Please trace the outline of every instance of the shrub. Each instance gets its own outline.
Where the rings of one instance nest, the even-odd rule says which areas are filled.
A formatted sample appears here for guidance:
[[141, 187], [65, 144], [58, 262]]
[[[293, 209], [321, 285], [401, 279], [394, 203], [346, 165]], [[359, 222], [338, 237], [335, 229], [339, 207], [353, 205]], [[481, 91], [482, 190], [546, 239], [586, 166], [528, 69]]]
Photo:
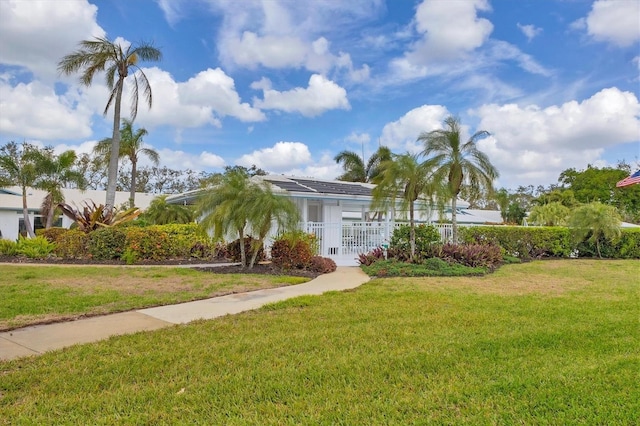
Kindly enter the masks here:
[[171, 258], [172, 252], [167, 233], [155, 226], [150, 226], [145, 228], [135, 227], [129, 227], [125, 229], [126, 240], [125, 241], [125, 251], [127, 254], [126, 262], [134, 262], [139, 259], [142, 260], [159, 260]]
[[[432, 244], [440, 242], [440, 233], [435, 227], [431, 225], [420, 224], [415, 227], [415, 232], [416, 254], [427, 252]], [[389, 247], [398, 257], [408, 256], [410, 252], [410, 225], [401, 225], [394, 229], [390, 242]]]
[[381, 247], [377, 247], [372, 250], [366, 253], [362, 253], [358, 255], [358, 261], [360, 265], [370, 265], [377, 261], [385, 259], [385, 255], [384, 251]]
[[476, 267], [494, 269], [502, 263], [503, 259], [501, 248], [493, 244], [456, 244], [447, 243], [437, 248], [434, 252], [438, 257], [451, 264], [455, 263], [475, 268]]
[[193, 253], [198, 255], [194, 257], [208, 257], [203, 254], [210, 252], [211, 240], [204, 229], [195, 223], [177, 224], [155, 225], [144, 229], [156, 229], [161, 230], [167, 234], [168, 238], [169, 250], [171, 256], [180, 257], [188, 257]]
[[[384, 277], [413, 276], [411, 277], [424, 276], [465, 276], [482, 275], [488, 272], [486, 268], [476, 267], [474, 268], [458, 264], [450, 265], [443, 261], [432, 261], [430, 265], [402, 262], [395, 259], [389, 259], [376, 262], [368, 266], [362, 265], [362, 270], [370, 276]], [[431, 269], [436, 263], [440, 269]]]
[[216, 242], [212, 249], [213, 251], [213, 257], [216, 259], [221, 260], [228, 259], [231, 257], [230, 256], [227, 249], [227, 245], [223, 242]]
[[98, 260], [104, 260], [119, 259], [122, 255], [125, 249], [126, 237], [126, 231], [118, 227], [108, 227], [99, 229], [90, 233], [88, 238], [87, 249], [92, 258]]
[[17, 243], [14, 241], [4, 239], [0, 239], [0, 255], [13, 256], [17, 255]]
[[56, 256], [68, 259], [85, 258], [88, 254], [87, 244], [88, 246], [89, 235], [77, 229], [71, 229], [61, 235], [57, 241], [54, 252], [55, 252]]
[[444, 260], [437, 257], [427, 258], [424, 262], [421, 263], [427, 268], [436, 271], [443, 271], [447, 269], [450, 265], [445, 261]]
[[309, 270], [323, 274], [333, 272], [337, 269], [337, 265], [332, 259], [324, 257], [318, 256], [314, 256], [310, 259], [309, 266]]
[[57, 243], [60, 239], [68, 230], [68, 229], [60, 227], [53, 227], [46, 229], [40, 229], [36, 230], [36, 235], [41, 236], [45, 238], [50, 242]]
[[42, 236], [40, 236], [33, 238], [19, 238], [16, 248], [17, 254], [25, 256], [29, 258], [45, 258], [54, 252], [55, 245]]
[[283, 234], [274, 241], [271, 248], [271, 260], [275, 266], [285, 269], [303, 269], [309, 266], [310, 261], [314, 254], [314, 245], [316, 242], [316, 237], [312, 234], [307, 234], [300, 231], [296, 231]]
[[[234, 262], [241, 262], [240, 239], [237, 239], [227, 245], [226, 250], [230, 259]], [[244, 237], [244, 244], [247, 264], [249, 262], [254, 252], [254, 248], [258, 242], [258, 240], [254, 239], [250, 236]], [[258, 248], [258, 255], [255, 261], [261, 261], [265, 259], [264, 250], [263, 246], [261, 244]]]
[[488, 243], [497, 244], [504, 250], [504, 254], [526, 260], [547, 257], [570, 257], [572, 250], [569, 229], [562, 227], [529, 227], [507, 226], [483, 226], [476, 227], [461, 228], [461, 235], [464, 242], [481, 244]]
[[[631, 228], [627, 229], [622, 229], [621, 235], [619, 239], [614, 241], [608, 240], [602, 236], [598, 242], [600, 247], [601, 254], [603, 258], [627, 259], [640, 259], [640, 228]], [[576, 252], [578, 257], [598, 257], [596, 242], [587, 240], [579, 243], [576, 247]]]

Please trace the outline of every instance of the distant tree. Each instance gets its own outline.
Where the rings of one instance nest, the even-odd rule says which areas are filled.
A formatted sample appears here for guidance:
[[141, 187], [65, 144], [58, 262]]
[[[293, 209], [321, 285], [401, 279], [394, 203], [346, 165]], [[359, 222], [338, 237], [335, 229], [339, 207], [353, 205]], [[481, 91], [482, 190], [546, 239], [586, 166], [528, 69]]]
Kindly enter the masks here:
[[510, 193], [504, 188], [499, 189], [501, 190], [496, 191], [495, 196], [498, 206], [500, 210], [502, 220], [506, 223], [508, 220], [508, 210], [510, 202]]
[[141, 84], [149, 109], [152, 105], [152, 96], [151, 87], [146, 76], [138, 64], [140, 60], [147, 61], [159, 61], [163, 54], [156, 48], [150, 44], [131, 45], [125, 48], [121, 45], [106, 38], [96, 38], [92, 40], [85, 40], [80, 42], [80, 48], [71, 54], [64, 56], [58, 64], [58, 71], [65, 75], [70, 75], [77, 72], [81, 73], [80, 81], [86, 86], [90, 86], [96, 73], [106, 71], [106, 83], [110, 93], [104, 112], [105, 117], [111, 105], [114, 105], [113, 125], [111, 142], [112, 146], [108, 169], [105, 211], [109, 212], [114, 208], [120, 146], [120, 135], [121, 103], [124, 83], [132, 70], [133, 84], [131, 110], [131, 121], [136, 120], [138, 104], [139, 83]]
[[570, 209], [558, 201], [532, 207], [528, 220], [530, 224], [542, 226], [566, 226], [569, 217], [571, 213]]
[[400, 210], [409, 214], [410, 234], [410, 255], [412, 260], [415, 256], [415, 205], [418, 200], [422, 200], [424, 204], [431, 205], [433, 196], [439, 189], [432, 176], [433, 169], [429, 163], [419, 161], [419, 155], [407, 153], [400, 155], [393, 155], [392, 159], [382, 162], [380, 166], [381, 170], [377, 184], [372, 192], [373, 198], [372, 209], [383, 211], [396, 208], [396, 200], [399, 200], [399, 206]]
[[573, 212], [569, 220], [569, 226], [576, 242], [588, 241], [595, 243], [599, 259], [601, 258], [600, 239], [611, 240], [615, 240], [619, 238], [621, 234], [621, 219], [615, 207], [598, 202], [593, 202], [579, 207]]
[[184, 224], [193, 222], [195, 219], [194, 209], [190, 206], [178, 204], [170, 204], [166, 202], [168, 195], [162, 195], [153, 199], [148, 208], [143, 213], [141, 217], [149, 221], [154, 224], [159, 225], [169, 224], [173, 223]]
[[[140, 128], [134, 131], [132, 120], [122, 119], [122, 127], [120, 131], [120, 138], [118, 159], [127, 158], [131, 164], [131, 169], [129, 185], [130, 196], [129, 197], [129, 207], [135, 207], [135, 201], [137, 170], [137, 166], [141, 155], [145, 155], [157, 166], [159, 163], [159, 154], [154, 149], [143, 146], [143, 139], [148, 133], [146, 129]], [[96, 155], [106, 159], [111, 157], [111, 150], [114, 145], [111, 138], [107, 138], [100, 141], [94, 148], [94, 152]]]
[[28, 237], [34, 238], [35, 234], [29, 218], [27, 198], [27, 188], [35, 186], [40, 173], [38, 169], [36, 160], [38, 155], [38, 148], [24, 141], [20, 146], [14, 142], [10, 142], [0, 148], [0, 187], [13, 186], [21, 187], [24, 224]]
[[102, 160], [102, 159], [92, 154], [82, 153], [76, 160], [74, 167], [74, 170], [83, 175], [88, 189], [96, 190], [104, 188], [107, 176], [106, 173], [106, 165]]
[[236, 171], [240, 171], [246, 173], [248, 177], [259, 176], [263, 176], [267, 175], [266, 171], [260, 168], [259, 168], [254, 164], [249, 168], [242, 166], [237, 165], [231, 166], [224, 166], [225, 173]]
[[564, 206], [570, 209], [578, 206], [580, 203], [575, 197], [573, 190], [569, 189], [564, 189], [556, 188], [550, 191], [541, 193], [540, 195], [533, 200], [533, 203], [537, 205], [543, 205], [551, 203], [559, 203]]
[[484, 191], [493, 192], [493, 182], [499, 175], [498, 171], [491, 163], [487, 155], [480, 151], [476, 145], [477, 141], [489, 135], [489, 131], [481, 130], [476, 132], [465, 142], [461, 141], [461, 128], [459, 120], [454, 117], [448, 117], [445, 121], [445, 128], [421, 133], [417, 140], [425, 145], [422, 154], [428, 158], [429, 167], [434, 167], [434, 178], [437, 182], [448, 185], [448, 193], [451, 199], [453, 242], [457, 245], [457, 225], [456, 204], [463, 185], [466, 185], [471, 194]]

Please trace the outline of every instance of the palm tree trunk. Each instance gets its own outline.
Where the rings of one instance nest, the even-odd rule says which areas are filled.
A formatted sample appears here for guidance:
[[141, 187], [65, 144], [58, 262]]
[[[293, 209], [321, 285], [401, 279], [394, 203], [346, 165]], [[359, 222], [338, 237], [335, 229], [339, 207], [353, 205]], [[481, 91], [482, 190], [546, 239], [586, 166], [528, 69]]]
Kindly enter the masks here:
[[129, 207], [132, 208], [135, 206], [135, 200], [136, 184], [137, 164], [137, 160], [132, 158], [131, 160], [132, 166], [131, 174], [131, 178], [130, 185], [131, 183], [129, 202]]
[[22, 186], [22, 201], [23, 207], [24, 223], [27, 233], [30, 238], [34, 238], [35, 234], [30, 222], [29, 217], [28, 211], [27, 200], [26, 187]]
[[108, 178], [106, 194], [105, 213], [110, 213], [115, 206], [115, 196], [116, 188], [119, 157], [120, 137], [120, 126], [121, 104], [122, 93], [124, 81], [124, 77], [120, 77], [117, 83], [118, 85], [114, 106], [113, 129], [111, 149], [108, 170]]
[[452, 204], [451, 202], [452, 208], [452, 243], [454, 244], [458, 244], [457, 229], [457, 199], [457, 195], [452, 196]]
[[241, 262], [241, 266], [243, 269], [246, 265], [246, 257], [244, 241], [244, 234], [242, 229], [238, 229], [240, 246]]
[[413, 200], [410, 204], [409, 208], [410, 222], [410, 260], [413, 261], [415, 256], [415, 249], [416, 245], [415, 238], [415, 234], [414, 211], [414, 203]]

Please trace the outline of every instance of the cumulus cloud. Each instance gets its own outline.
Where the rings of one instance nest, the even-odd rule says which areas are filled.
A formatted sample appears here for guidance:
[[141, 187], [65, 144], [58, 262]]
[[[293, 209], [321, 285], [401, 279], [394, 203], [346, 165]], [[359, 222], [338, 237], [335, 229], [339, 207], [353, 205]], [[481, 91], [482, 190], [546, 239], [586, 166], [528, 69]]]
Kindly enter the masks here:
[[[616, 88], [602, 89], [591, 97], [580, 102], [574, 101], [542, 108], [535, 105], [521, 106], [513, 104], [501, 105], [492, 104], [483, 106], [473, 112], [480, 118], [479, 128], [490, 131], [493, 136], [480, 142], [479, 146], [487, 153], [503, 175], [515, 176], [516, 183], [554, 181], [563, 169], [595, 162], [607, 148], [622, 143], [637, 141], [640, 134], [640, 103], [632, 92], [624, 92]], [[505, 186], [512, 186], [510, 182], [504, 182]]]
[[535, 26], [531, 24], [524, 25], [517, 22], [517, 26], [527, 38], [529, 42], [530, 41], [537, 36], [542, 33], [543, 29]]
[[196, 171], [206, 171], [212, 169], [222, 169], [226, 164], [223, 158], [215, 154], [205, 151], [198, 154], [193, 154], [185, 152], [181, 150], [174, 150], [163, 148], [158, 151], [161, 160], [161, 164], [173, 169], [182, 170], [190, 169]]
[[292, 168], [283, 170], [281, 173], [288, 176], [309, 177], [331, 180], [335, 178], [343, 173], [342, 167], [333, 160], [334, 155], [327, 153], [322, 153], [320, 159], [303, 167]]
[[601, 41], [608, 42], [621, 47], [629, 46], [640, 39], [640, 2], [631, 0], [630, 1], [608, 0], [598, 0], [593, 3], [592, 8], [588, 16], [577, 22], [577, 26], [586, 26], [588, 34], [596, 40]]
[[348, 135], [345, 139], [346, 142], [355, 144], [360, 145], [369, 143], [371, 139], [370, 135], [367, 133], [362, 133], [352, 132], [352, 133]]
[[65, 55], [76, 49], [79, 40], [105, 36], [105, 31], [96, 23], [97, 7], [84, 0], [69, 2], [55, 2], [48, 0], [1, 0], [0, 5], [0, 14], [2, 21], [0, 28], [0, 51], [2, 55], [1, 62], [6, 65], [12, 65], [26, 68], [38, 78], [52, 83], [57, 75], [57, 63]]
[[438, 105], [423, 105], [423, 106], [413, 109], [397, 120], [387, 124], [383, 128], [380, 140], [381, 144], [388, 147], [397, 152], [403, 150], [415, 153], [419, 152], [423, 148], [415, 142], [420, 133], [442, 128], [442, 123], [446, 117], [450, 115], [446, 107]]
[[281, 92], [271, 88], [271, 82], [265, 78], [259, 81], [252, 83], [251, 88], [263, 91], [263, 99], [254, 98], [253, 105], [258, 108], [278, 110], [286, 112], [298, 112], [307, 117], [312, 117], [320, 115], [328, 110], [337, 109], [349, 110], [350, 106], [347, 96], [346, 90], [324, 76], [317, 74], [310, 76], [308, 87], [304, 88], [299, 87], [291, 90]]
[[237, 164], [247, 167], [255, 165], [260, 168], [274, 172], [280, 172], [285, 169], [307, 164], [311, 162], [311, 154], [307, 145], [300, 142], [285, 142], [281, 141], [276, 143], [274, 146], [254, 151], [250, 154], [246, 154], [236, 160]]

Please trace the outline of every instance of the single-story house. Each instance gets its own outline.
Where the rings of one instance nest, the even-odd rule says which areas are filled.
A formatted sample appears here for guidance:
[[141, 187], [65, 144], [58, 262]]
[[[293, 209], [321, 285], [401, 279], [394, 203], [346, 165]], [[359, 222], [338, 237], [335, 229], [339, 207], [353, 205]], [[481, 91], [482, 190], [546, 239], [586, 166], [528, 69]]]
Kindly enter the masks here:
[[[0, 188], [0, 238], [16, 240], [20, 234], [26, 232], [22, 204], [22, 192], [20, 187], [14, 186], [12, 187]], [[47, 192], [40, 189], [28, 188], [27, 195], [27, 203], [30, 221], [34, 229], [44, 228], [45, 220], [40, 213], [42, 204]], [[82, 191], [78, 189], [71, 189], [63, 188], [62, 192], [66, 203], [72, 206], [81, 208], [84, 201], [92, 200], [97, 204], [104, 204], [106, 192], [98, 190], [90, 190]], [[157, 194], [136, 193], [136, 205], [143, 210], [147, 208]], [[115, 205], [119, 206], [128, 204], [130, 192], [116, 192]], [[70, 227], [73, 221], [65, 216], [61, 215], [54, 219], [54, 226]]]

